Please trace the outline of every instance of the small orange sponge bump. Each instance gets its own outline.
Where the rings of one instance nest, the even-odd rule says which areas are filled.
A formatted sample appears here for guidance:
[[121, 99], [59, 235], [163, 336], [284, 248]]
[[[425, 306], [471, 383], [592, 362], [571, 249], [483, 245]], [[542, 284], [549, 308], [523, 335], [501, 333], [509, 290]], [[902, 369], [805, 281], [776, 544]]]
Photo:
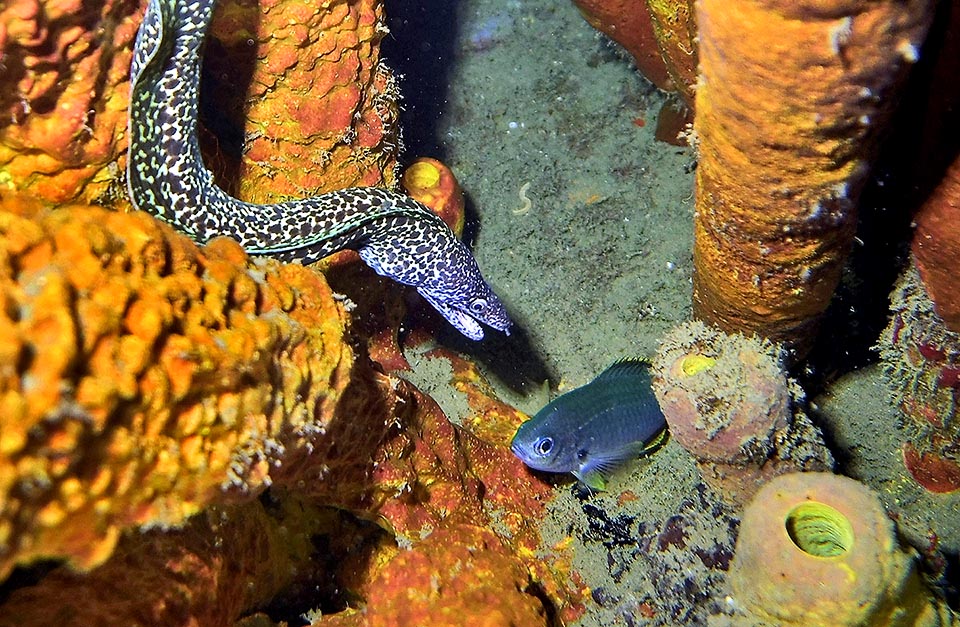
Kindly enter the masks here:
[[781, 0], [701, 0], [697, 5], [701, 78], [696, 91], [695, 131], [700, 151], [696, 185], [694, 315], [729, 331], [755, 333], [783, 343], [802, 354], [809, 347], [819, 319], [829, 303], [854, 236], [855, 209], [876, 141], [905, 70], [916, 60], [934, 11], [932, 0], [851, 0], [840, 2]]
[[462, 236], [465, 223], [465, 205], [464, 196], [458, 182], [451, 169], [439, 161], [431, 158], [419, 158], [406, 168], [401, 178], [401, 185], [411, 197], [427, 206], [437, 213], [458, 237]]
[[283, 453], [306, 446], [324, 429], [349, 378], [353, 352], [343, 342], [345, 318], [323, 277], [304, 267], [248, 258], [239, 246], [224, 238], [201, 248], [144, 213], [120, 214], [93, 207], [68, 207], [49, 212], [8, 197], [0, 205], [0, 507], [0, 579], [16, 564], [42, 557], [64, 557], [81, 569], [97, 565], [109, 556], [122, 529], [137, 525], [176, 525], [229, 492], [254, 492], [268, 484]]
[[737, 603], [764, 621], [783, 626], [810, 627], [834, 626], [909, 627], [939, 627], [953, 624], [949, 609], [935, 600], [921, 582], [915, 568], [915, 553], [899, 547], [893, 524], [874, 492], [851, 478], [826, 473], [813, 472], [784, 474], [764, 485], [744, 511], [729, 577]]
[[832, 467], [833, 461], [819, 431], [802, 411], [799, 402], [804, 396], [798, 384], [787, 377], [783, 370], [781, 349], [769, 341], [724, 333], [694, 320], [679, 326], [665, 336], [654, 360], [654, 392], [667, 421], [671, 435], [696, 458], [705, 481], [728, 500], [742, 504], [750, 498], [759, 486], [774, 476], [798, 470], [824, 470]]
[[878, 343], [885, 374], [893, 393], [893, 398], [907, 419], [905, 423], [909, 436], [903, 447], [904, 463], [915, 480], [929, 491], [939, 493], [960, 491], [960, 370], [960, 334], [948, 328], [937, 312], [915, 265], [912, 261], [897, 283], [891, 296], [891, 318]]

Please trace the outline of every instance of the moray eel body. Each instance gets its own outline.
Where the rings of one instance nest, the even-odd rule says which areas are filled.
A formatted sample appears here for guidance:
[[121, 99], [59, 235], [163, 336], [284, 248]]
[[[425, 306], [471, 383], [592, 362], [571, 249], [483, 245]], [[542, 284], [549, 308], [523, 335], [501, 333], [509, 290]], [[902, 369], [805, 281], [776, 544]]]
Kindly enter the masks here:
[[512, 452], [533, 469], [559, 473], [571, 472], [589, 487], [598, 490], [605, 490], [607, 476], [613, 469], [627, 461], [657, 448], [666, 438], [666, 422], [652, 390], [648, 363], [638, 360], [623, 360], [615, 363], [590, 383], [557, 397], [532, 418], [521, 425], [511, 443]]
[[354, 249], [378, 273], [413, 287], [456, 328], [472, 340], [484, 337], [480, 322], [508, 334], [511, 323], [505, 308], [483, 278], [471, 252], [429, 208], [404, 195], [380, 188], [349, 188], [306, 199], [266, 205], [247, 203], [232, 197], [217, 186], [202, 160], [197, 135], [198, 99], [203, 45], [216, 0], [150, 0], [137, 36], [131, 69], [131, 98], [129, 116], [128, 191], [134, 206], [170, 223], [202, 244], [217, 236], [228, 236], [239, 242], [248, 253], [309, 264], [344, 248]]

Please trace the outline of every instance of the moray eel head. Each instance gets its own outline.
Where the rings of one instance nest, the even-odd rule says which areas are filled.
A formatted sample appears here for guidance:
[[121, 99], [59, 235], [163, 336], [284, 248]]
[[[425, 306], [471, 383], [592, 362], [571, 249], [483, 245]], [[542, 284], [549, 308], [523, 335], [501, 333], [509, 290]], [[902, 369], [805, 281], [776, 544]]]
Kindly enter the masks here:
[[503, 304], [481, 278], [480, 285], [461, 285], [454, 294], [447, 290], [432, 289], [426, 285], [418, 287], [419, 293], [458, 330], [470, 339], [479, 340], [485, 336], [481, 323], [485, 324], [508, 335], [512, 323]]

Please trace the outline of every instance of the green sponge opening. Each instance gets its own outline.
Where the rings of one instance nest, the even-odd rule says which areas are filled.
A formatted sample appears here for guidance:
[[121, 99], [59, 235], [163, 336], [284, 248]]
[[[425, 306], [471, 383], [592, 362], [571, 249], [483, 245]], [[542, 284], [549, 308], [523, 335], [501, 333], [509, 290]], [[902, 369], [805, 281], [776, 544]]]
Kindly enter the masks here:
[[808, 554], [816, 557], [827, 558], [842, 556], [851, 550], [854, 542], [854, 533], [849, 520], [840, 512], [826, 504], [812, 501], [795, 506], [786, 516], [785, 525], [788, 535], [798, 548]]

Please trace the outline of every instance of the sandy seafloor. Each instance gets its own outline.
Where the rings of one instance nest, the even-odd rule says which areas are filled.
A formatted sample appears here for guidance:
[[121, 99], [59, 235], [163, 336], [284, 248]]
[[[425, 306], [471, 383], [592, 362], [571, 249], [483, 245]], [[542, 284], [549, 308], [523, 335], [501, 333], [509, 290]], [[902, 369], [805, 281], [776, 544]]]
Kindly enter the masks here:
[[[418, 156], [438, 157], [453, 168], [468, 197], [473, 227], [468, 234], [483, 272], [510, 310], [517, 327], [508, 339], [492, 331], [483, 343], [473, 344], [449, 329], [440, 332], [441, 343], [477, 358], [503, 398], [532, 415], [547, 401], [546, 379], [554, 394], [584, 384], [618, 358], [653, 355], [659, 339], [669, 328], [690, 317], [694, 151], [653, 140], [657, 113], [666, 98], [637, 73], [624, 56], [586, 24], [567, 0], [473, 0], [462, 2], [392, 0], [387, 6], [392, 33], [384, 51], [391, 65], [404, 75], [406, 163]], [[722, 624], [729, 607], [723, 571], [732, 551], [737, 520], [703, 485], [690, 457], [672, 441], [663, 450], [615, 477], [607, 493], [591, 495], [561, 476], [543, 528], [544, 550], [569, 536], [573, 538], [574, 566], [594, 592], [579, 626], [701, 624]], [[952, 577], [960, 544], [960, 496], [928, 495], [905, 476], [899, 458], [898, 412], [891, 404], [878, 364], [841, 375], [811, 400], [810, 413], [824, 431], [841, 471], [875, 488], [910, 542], [924, 547], [935, 532], [942, 549], [953, 554]], [[415, 370], [407, 377], [434, 396], [454, 421], [466, 405], [446, 384], [451, 373], [445, 361], [408, 355]]]

